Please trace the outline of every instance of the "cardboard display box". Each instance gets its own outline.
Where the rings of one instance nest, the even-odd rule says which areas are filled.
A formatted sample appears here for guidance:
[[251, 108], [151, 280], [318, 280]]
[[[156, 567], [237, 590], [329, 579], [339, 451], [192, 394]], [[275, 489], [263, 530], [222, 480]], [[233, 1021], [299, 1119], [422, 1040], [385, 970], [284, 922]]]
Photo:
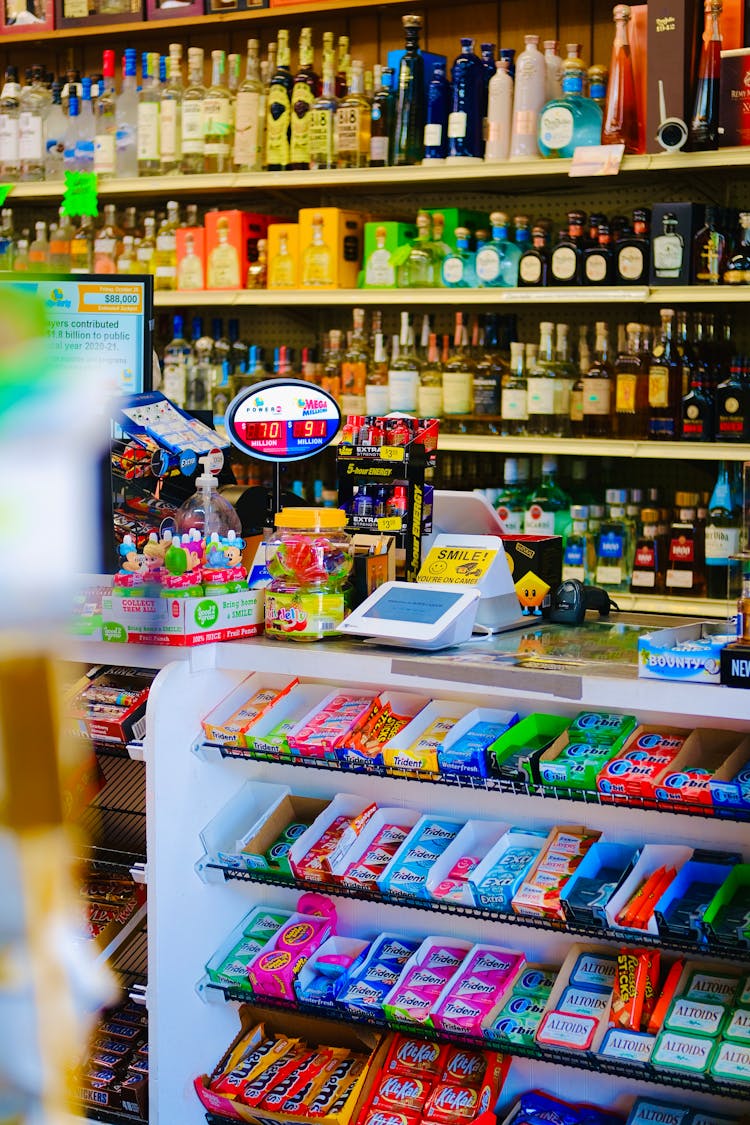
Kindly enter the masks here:
[[502, 538], [509, 567], [521, 606], [525, 608], [539, 608], [547, 593], [556, 588], [562, 580], [562, 536], [526, 535], [511, 535], [505, 534]]
[[103, 14], [98, 13], [92, 0], [54, 0], [55, 13], [54, 24], [55, 29], [77, 28], [113, 24], [142, 22], [144, 18], [143, 0], [128, 0], [123, 6], [124, 10]]
[[245, 590], [238, 593], [188, 598], [155, 598], [142, 596], [126, 597], [112, 594], [103, 598], [102, 640], [111, 643], [140, 643], [158, 645], [191, 646], [258, 635], [264, 629], [264, 590]]
[[[692, 732], [677, 755], [655, 784], [655, 795], [660, 805], [685, 804], [700, 805], [709, 813], [713, 805], [711, 790], [711, 778], [732, 757], [737, 770], [750, 759], [750, 739], [735, 731], [701, 728]], [[736, 754], [741, 743], [743, 747], [742, 754]]]
[[[146, 21], [151, 21], [190, 17], [200, 17], [205, 14], [204, 0], [184, 0], [176, 3], [172, 0], [168, 4], [162, 3], [162, 0], [146, 0]], [[234, 10], [234, 5], [230, 4], [227, 9]], [[225, 9], [228, 5], [222, 4], [221, 10]]]
[[205, 219], [206, 286], [208, 290], [245, 289], [249, 262], [257, 259], [257, 241], [267, 236], [269, 216], [240, 210], [207, 211]]
[[[703, 225], [705, 213], [705, 205], [693, 203], [676, 202], [672, 203], [657, 203], [652, 207], [650, 284], [654, 286], [665, 285], [688, 285], [693, 281], [692, 254], [694, 236]], [[669, 228], [675, 224], [674, 232]]]
[[12, 35], [16, 33], [27, 33], [31, 31], [52, 31], [55, 26], [55, 7], [54, 0], [33, 0], [31, 12], [25, 0], [5, 0], [0, 6], [0, 35]]
[[302, 289], [319, 290], [356, 287], [362, 258], [362, 238], [363, 216], [358, 212], [333, 207], [301, 208], [298, 215], [299, 225], [299, 284]]
[[205, 228], [201, 227], [177, 228], [175, 233], [176, 243], [177, 269], [177, 289], [188, 291], [202, 290], [206, 288], [206, 259]]
[[[682, 682], [716, 683], [720, 682], [720, 657], [726, 643], [726, 623], [712, 622], [703, 622], [693, 624], [661, 629], [638, 638], [638, 676]], [[702, 649], [684, 648], [678, 647], [687, 642], [716, 636], [715, 643]]]
[[267, 289], [295, 289], [299, 287], [299, 223], [273, 223], [268, 226], [267, 237]]

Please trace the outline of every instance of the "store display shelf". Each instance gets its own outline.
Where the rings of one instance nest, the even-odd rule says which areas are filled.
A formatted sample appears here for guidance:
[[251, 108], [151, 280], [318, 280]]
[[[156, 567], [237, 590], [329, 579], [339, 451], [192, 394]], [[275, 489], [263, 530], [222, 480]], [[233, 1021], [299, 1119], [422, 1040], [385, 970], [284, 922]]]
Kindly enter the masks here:
[[135, 740], [128, 743], [91, 741], [91, 750], [100, 757], [108, 757], [120, 759], [127, 759], [145, 762], [144, 740]]
[[542, 1048], [534, 1043], [523, 1044], [448, 1033], [412, 1023], [392, 1024], [373, 1017], [319, 1007], [299, 1000], [291, 1001], [255, 994], [248, 990], [233, 988], [201, 982], [206, 991], [222, 995], [226, 1001], [243, 1002], [274, 1010], [278, 1009], [333, 1019], [344, 1024], [373, 1027], [385, 1031], [399, 1031], [414, 1037], [432, 1041], [453, 1043], [471, 1049], [494, 1049], [501, 1053], [612, 1076], [696, 1091], [702, 1094], [728, 1098], [746, 1102], [750, 1101], [750, 1091], [746, 1084], [718, 1081], [709, 1075], [658, 1069], [648, 1064], [638, 1066], [607, 1059], [588, 1053], [577, 1054], [562, 1049]]
[[83, 1105], [79, 1109], [80, 1116], [75, 1119], [80, 1122], [93, 1121], [107, 1123], [111, 1125], [148, 1125], [148, 1121], [140, 1117], [113, 1110], [101, 1109], [93, 1106]]
[[289, 888], [359, 901], [364, 901], [474, 919], [495, 924], [506, 924], [545, 930], [569, 936], [582, 936], [596, 940], [617, 943], [637, 941], [639, 945], [698, 956], [729, 961], [736, 964], [750, 964], [750, 948], [734, 943], [700, 943], [667, 935], [657, 935], [620, 929], [612, 930], [543, 918], [531, 915], [518, 915], [475, 906], [424, 899], [410, 896], [398, 896], [332, 883], [296, 878], [290, 879], [268, 872], [240, 870], [215, 864], [206, 864], [208, 870], [217, 872], [227, 881], [238, 881]]
[[681, 804], [665, 804], [649, 798], [632, 798], [627, 801], [615, 802], [595, 791], [558, 786], [554, 788], [528, 782], [515, 781], [494, 777], [480, 777], [457, 775], [447, 776], [414, 769], [407, 774], [375, 767], [364, 770], [348, 770], [341, 762], [298, 756], [287, 758], [275, 758], [264, 754], [255, 755], [250, 750], [198, 740], [192, 750], [200, 756], [208, 757], [213, 756], [336, 772], [353, 776], [369, 775], [450, 787], [534, 798], [542, 797], [554, 801], [569, 801], [584, 804], [660, 813], [706, 819], [747, 823], [750, 819], [750, 811], [737, 810], [720, 812], [712, 806]]
[[[551, 454], [581, 457], [605, 457], [647, 460], [697, 460], [714, 462], [718, 460], [743, 461], [750, 459], [750, 450], [747, 445], [739, 443], [689, 442], [671, 442], [634, 439], [522, 436], [517, 437], [494, 434], [447, 433], [441, 430], [439, 440], [439, 452], [460, 452], [524, 454]], [[471, 424], [482, 425], [484, 419], [478, 418]], [[682, 604], [685, 598], [674, 599]]]

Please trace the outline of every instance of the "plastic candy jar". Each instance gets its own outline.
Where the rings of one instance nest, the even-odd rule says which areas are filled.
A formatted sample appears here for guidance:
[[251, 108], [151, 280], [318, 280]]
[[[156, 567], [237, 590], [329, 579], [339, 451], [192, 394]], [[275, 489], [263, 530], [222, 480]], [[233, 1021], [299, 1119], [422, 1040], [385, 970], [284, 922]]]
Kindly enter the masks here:
[[350, 537], [345, 533], [346, 514], [338, 509], [310, 508], [284, 508], [275, 518], [275, 534], [266, 542], [266, 561], [272, 580], [265, 597], [265, 631], [267, 636], [302, 641], [313, 641], [336, 635], [336, 628], [345, 617], [347, 610], [348, 578], [352, 567], [352, 549]]

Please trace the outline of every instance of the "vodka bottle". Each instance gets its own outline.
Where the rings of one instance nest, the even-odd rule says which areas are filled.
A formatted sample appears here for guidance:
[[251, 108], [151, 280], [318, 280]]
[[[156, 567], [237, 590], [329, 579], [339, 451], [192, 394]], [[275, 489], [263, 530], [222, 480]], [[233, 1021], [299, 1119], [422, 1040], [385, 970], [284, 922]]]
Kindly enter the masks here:
[[235, 170], [245, 172], [254, 172], [262, 169], [263, 157], [263, 130], [265, 122], [265, 88], [260, 78], [259, 63], [259, 44], [257, 39], [248, 39], [247, 46], [246, 75], [237, 92], [235, 107], [235, 125], [233, 161]]
[[125, 53], [123, 78], [120, 93], [117, 99], [115, 112], [116, 126], [116, 167], [118, 179], [136, 177], [138, 172], [137, 137], [138, 111], [138, 97], [136, 73], [137, 52], [133, 49], [126, 49]]
[[137, 131], [138, 174], [142, 176], [158, 176], [161, 172], [160, 139], [160, 116], [161, 92], [158, 77], [158, 64], [159, 56], [153, 53], [143, 53], [143, 81], [138, 102]]
[[67, 120], [63, 111], [61, 98], [62, 84], [56, 81], [52, 87], [52, 100], [46, 123], [44, 177], [46, 181], [62, 180], [63, 176], [64, 137]]
[[203, 81], [204, 49], [191, 47], [188, 51], [188, 85], [183, 94], [182, 109], [182, 173], [195, 174], [204, 172], [205, 148], [204, 123], [204, 105], [206, 90]]
[[32, 70], [32, 84], [23, 88], [20, 100], [19, 125], [19, 146], [20, 180], [24, 182], [38, 182], [44, 180], [44, 160], [45, 146], [44, 141], [45, 121], [51, 105], [51, 96], [43, 82], [43, 69], [36, 65]]
[[116, 156], [117, 126], [117, 99], [115, 89], [115, 54], [113, 50], [104, 50], [103, 55], [103, 76], [99, 86], [99, 93], [96, 101], [95, 116], [94, 169], [99, 179], [112, 179], [117, 175]]
[[17, 181], [20, 171], [19, 140], [19, 119], [21, 88], [18, 82], [17, 67], [10, 66], [6, 68], [4, 85], [0, 94], [0, 175], [5, 182]]
[[161, 169], [162, 174], [172, 174], [179, 171], [182, 160], [182, 104], [183, 96], [182, 71], [182, 45], [173, 43], [169, 45], [168, 80], [161, 92], [160, 119], [161, 140], [160, 147]]

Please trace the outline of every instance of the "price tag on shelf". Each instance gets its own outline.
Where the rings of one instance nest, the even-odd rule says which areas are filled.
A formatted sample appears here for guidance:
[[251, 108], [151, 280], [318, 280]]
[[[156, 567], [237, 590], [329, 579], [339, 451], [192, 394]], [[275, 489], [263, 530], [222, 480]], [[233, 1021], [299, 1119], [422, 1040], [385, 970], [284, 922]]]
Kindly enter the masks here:
[[384, 461], [404, 461], [405, 457], [405, 451], [403, 446], [382, 446], [379, 451], [379, 458]]
[[0, 184], [0, 206], [4, 205], [8, 196], [12, 192], [14, 185], [12, 184]]
[[62, 210], [68, 217], [87, 216], [96, 217], [98, 213], [98, 185], [96, 173], [75, 171], [65, 171], [65, 185], [62, 204]]
[[400, 532], [402, 528], [402, 517], [398, 516], [389, 516], [387, 517], [379, 517], [377, 521], [378, 530], [382, 532]]
[[619, 174], [625, 147], [623, 143], [617, 145], [579, 146], [575, 149], [569, 170], [569, 177], [613, 176]]

